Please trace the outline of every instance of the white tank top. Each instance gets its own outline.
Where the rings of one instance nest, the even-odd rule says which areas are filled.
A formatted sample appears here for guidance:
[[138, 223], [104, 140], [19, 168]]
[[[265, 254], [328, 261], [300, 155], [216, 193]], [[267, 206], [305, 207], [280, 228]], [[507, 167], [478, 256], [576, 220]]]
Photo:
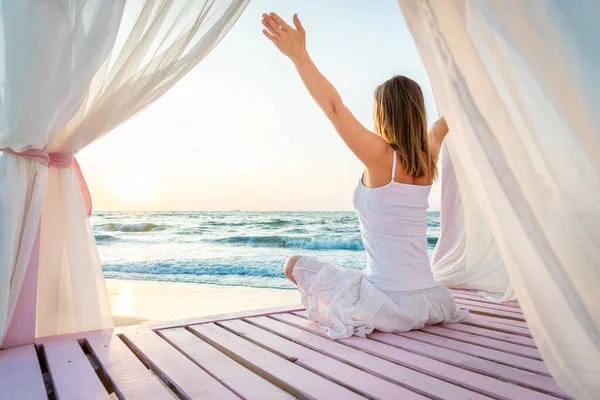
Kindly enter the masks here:
[[366, 272], [367, 280], [383, 291], [411, 291], [433, 287], [437, 285], [432, 273], [427, 253], [427, 222], [428, 196], [432, 187], [398, 183], [394, 181], [396, 165], [396, 154], [394, 150], [392, 168], [392, 179], [386, 186], [375, 188], [364, 187], [362, 176], [354, 193], [353, 203], [359, 219], [362, 237], [367, 257], [367, 267]]

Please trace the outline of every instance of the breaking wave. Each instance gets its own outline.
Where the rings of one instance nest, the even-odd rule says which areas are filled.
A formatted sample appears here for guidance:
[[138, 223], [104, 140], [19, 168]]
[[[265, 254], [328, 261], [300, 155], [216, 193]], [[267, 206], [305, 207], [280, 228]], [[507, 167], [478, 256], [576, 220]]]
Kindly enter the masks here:
[[98, 227], [106, 231], [132, 232], [147, 232], [155, 230], [159, 230], [164, 229], [164, 226], [151, 223], [121, 223], [123, 224], [115, 223], [110, 223], [102, 225]]
[[212, 240], [217, 243], [224, 243], [236, 245], [242, 245], [256, 247], [271, 247], [294, 248], [316, 250], [365, 250], [361, 238], [344, 240], [332, 239], [317, 239], [306, 237], [270, 236], [232, 236], [224, 238]]

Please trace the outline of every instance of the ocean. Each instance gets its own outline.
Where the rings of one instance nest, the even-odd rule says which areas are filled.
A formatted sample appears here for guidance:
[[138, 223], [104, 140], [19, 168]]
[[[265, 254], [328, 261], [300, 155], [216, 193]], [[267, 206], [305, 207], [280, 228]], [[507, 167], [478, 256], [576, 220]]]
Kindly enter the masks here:
[[[196, 283], [275, 288], [294, 288], [281, 271], [286, 258], [295, 254], [316, 256], [345, 267], [363, 269], [366, 261], [357, 218], [354, 212], [239, 212], [95, 212], [90, 219], [98, 246], [104, 275], [108, 278]], [[430, 256], [439, 234], [439, 212], [428, 212], [428, 251]]]

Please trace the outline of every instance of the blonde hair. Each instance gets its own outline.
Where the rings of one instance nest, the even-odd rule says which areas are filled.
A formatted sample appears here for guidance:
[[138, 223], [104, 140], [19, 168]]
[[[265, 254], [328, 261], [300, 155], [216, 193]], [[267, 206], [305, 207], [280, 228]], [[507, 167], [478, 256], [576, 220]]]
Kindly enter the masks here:
[[395, 76], [375, 88], [375, 111], [374, 118], [376, 133], [389, 143], [392, 148], [399, 154], [400, 160], [407, 174], [415, 178], [424, 177], [429, 173], [433, 181], [437, 176], [437, 164], [429, 149], [427, 130], [427, 120], [423, 94], [419, 85], [413, 80], [403, 76]]

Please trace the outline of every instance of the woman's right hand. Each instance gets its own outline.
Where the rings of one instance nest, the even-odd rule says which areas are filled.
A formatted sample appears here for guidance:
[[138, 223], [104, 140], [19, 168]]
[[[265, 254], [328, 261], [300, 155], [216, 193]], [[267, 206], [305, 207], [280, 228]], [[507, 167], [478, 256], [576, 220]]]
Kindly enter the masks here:
[[296, 29], [287, 24], [281, 17], [274, 13], [263, 14], [263, 18], [262, 23], [265, 27], [262, 32], [268, 39], [272, 41], [279, 50], [296, 64], [304, 59], [308, 58], [308, 54], [306, 48], [306, 33], [296, 13], [292, 19]]

